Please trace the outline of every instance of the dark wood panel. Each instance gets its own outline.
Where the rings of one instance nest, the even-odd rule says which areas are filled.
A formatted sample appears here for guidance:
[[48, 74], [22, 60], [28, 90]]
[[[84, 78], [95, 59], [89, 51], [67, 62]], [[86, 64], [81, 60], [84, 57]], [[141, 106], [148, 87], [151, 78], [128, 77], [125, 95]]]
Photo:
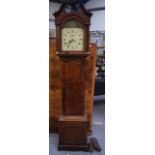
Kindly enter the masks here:
[[[64, 94], [64, 101], [63, 108], [64, 114], [69, 115], [83, 115], [84, 113], [84, 99], [83, 101], [84, 93], [84, 88], [82, 84], [83, 80], [81, 75], [83, 75], [81, 68], [82, 68], [82, 65], [80, 61], [75, 60], [75, 61], [70, 62], [68, 63], [64, 63], [64, 82], [64, 88], [63, 86]], [[67, 107], [69, 108], [66, 108]]]
[[86, 150], [84, 151], [88, 150], [87, 139], [87, 130], [88, 120], [86, 116], [87, 115], [81, 116], [67, 116], [67, 117], [62, 115], [60, 118], [59, 123], [60, 126], [59, 131], [59, 147], [58, 147], [61, 151], [61, 149], [68, 150]]

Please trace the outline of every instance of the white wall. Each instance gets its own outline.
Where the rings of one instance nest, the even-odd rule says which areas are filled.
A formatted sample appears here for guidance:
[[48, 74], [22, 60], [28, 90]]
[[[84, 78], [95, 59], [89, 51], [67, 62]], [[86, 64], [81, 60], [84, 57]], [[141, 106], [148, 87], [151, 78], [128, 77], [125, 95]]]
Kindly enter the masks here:
[[93, 14], [91, 18], [91, 22], [90, 31], [96, 31], [97, 30], [101, 31], [105, 31], [105, 11], [103, 10], [99, 11], [92, 11]]
[[[91, 18], [91, 23], [90, 30], [93, 31], [99, 30], [104, 31], [105, 31], [105, 10], [100, 10], [96, 11], [92, 11], [92, 15], [93, 14]], [[85, 5], [85, 8], [88, 9], [103, 7], [105, 7], [105, 0], [92, 0], [88, 1]]]
[[[104, 31], [105, 29], [105, 12], [104, 10], [101, 10], [97, 11], [92, 11], [93, 14], [91, 19], [91, 23], [90, 30], [93, 31], [99, 30]], [[88, 9], [100, 7], [104, 7], [105, 5], [105, 0], [90, 0], [90, 1], [86, 3], [85, 7]], [[49, 5], [49, 17], [50, 19], [54, 19], [54, 16], [52, 14], [59, 9], [61, 5], [53, 2], [50, 2]], [[53, 21], [50, 21], [49, 24], [49, 28], [51, 29], [55, 29], [55, 25]]]
[[[49, 2], [49, 19], [54, 19], [53, 13], [57, 11], [57, 9], [58, 11], [61, 5], [57, 3], [51, 2]], [[49, 29], [55, 29], [55, 25], [54, 21], [50, 21], [49, 24]]]
[[85, 5], [85, 6], [88, 10], [88, 7], [90, 9], [91, 8], [104, 7], [105, 5], [105, 0], [89, 0]]

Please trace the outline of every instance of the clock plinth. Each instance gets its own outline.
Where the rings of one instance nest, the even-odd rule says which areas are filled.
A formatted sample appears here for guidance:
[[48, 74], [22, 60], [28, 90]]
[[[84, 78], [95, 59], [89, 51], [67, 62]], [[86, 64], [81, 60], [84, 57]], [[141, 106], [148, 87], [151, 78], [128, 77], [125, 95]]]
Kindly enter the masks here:
[[88, 119], [86, 115], [80, 116], [71, 116], [61, 115], [59, 121], [59, 139], [58, 150], [73, 150], [77, 151], [80, 150], [87, 151], [88, 149], [87, 139], [87, 135]]
[[87, 137], [88, 119], [85, 113], [84, 101], [85, 91], [85, 71], [83, 67], [86, 60], [86, 58], [89, 54], [89, 29], [91, 13], [87, 12], [84, 7], [77, 3], [74, 7], [69, 4], [63, 4], [59, 11], [54, 14], [57, 33], [57, 56], [61, 57], [62, 65], [63, 86], [62, 91], [62, 114], [59, 119], [59, 139], [58, 150], [80, 150], [87, 151], [88, 149]]

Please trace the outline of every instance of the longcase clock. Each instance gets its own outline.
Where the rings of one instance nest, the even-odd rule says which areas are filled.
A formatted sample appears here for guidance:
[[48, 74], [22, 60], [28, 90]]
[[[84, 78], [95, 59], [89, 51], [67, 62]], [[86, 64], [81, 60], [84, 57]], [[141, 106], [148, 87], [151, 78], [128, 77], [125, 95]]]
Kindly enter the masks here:
[[87, 137], [88, 118], [85, 112], [84, 103], [85, 81], [85, 70], [83, 67], [83, 65], [86, 60], [86, 58], [89, 54], [89, 30], [91, 13], [85, 10], [85, 8], [78, 3], [66, 3], [61, 6], [58, 12], [54, 13], [55, 19], [56, 28], [57, 36], [57, 56], [61, 57], [62, 65], [63, 76], [62, 105], [62, 114], [59, 119], [59, 139], [58, 150], [88, 150]]

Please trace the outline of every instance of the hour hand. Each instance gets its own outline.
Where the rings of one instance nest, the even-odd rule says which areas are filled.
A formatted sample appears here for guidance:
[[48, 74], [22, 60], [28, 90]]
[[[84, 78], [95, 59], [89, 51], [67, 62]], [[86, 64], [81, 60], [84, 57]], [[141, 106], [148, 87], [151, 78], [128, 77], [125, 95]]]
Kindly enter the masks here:
[[75, 40], [71, 39], [68, 43], [70, 44], [71, 43]]

